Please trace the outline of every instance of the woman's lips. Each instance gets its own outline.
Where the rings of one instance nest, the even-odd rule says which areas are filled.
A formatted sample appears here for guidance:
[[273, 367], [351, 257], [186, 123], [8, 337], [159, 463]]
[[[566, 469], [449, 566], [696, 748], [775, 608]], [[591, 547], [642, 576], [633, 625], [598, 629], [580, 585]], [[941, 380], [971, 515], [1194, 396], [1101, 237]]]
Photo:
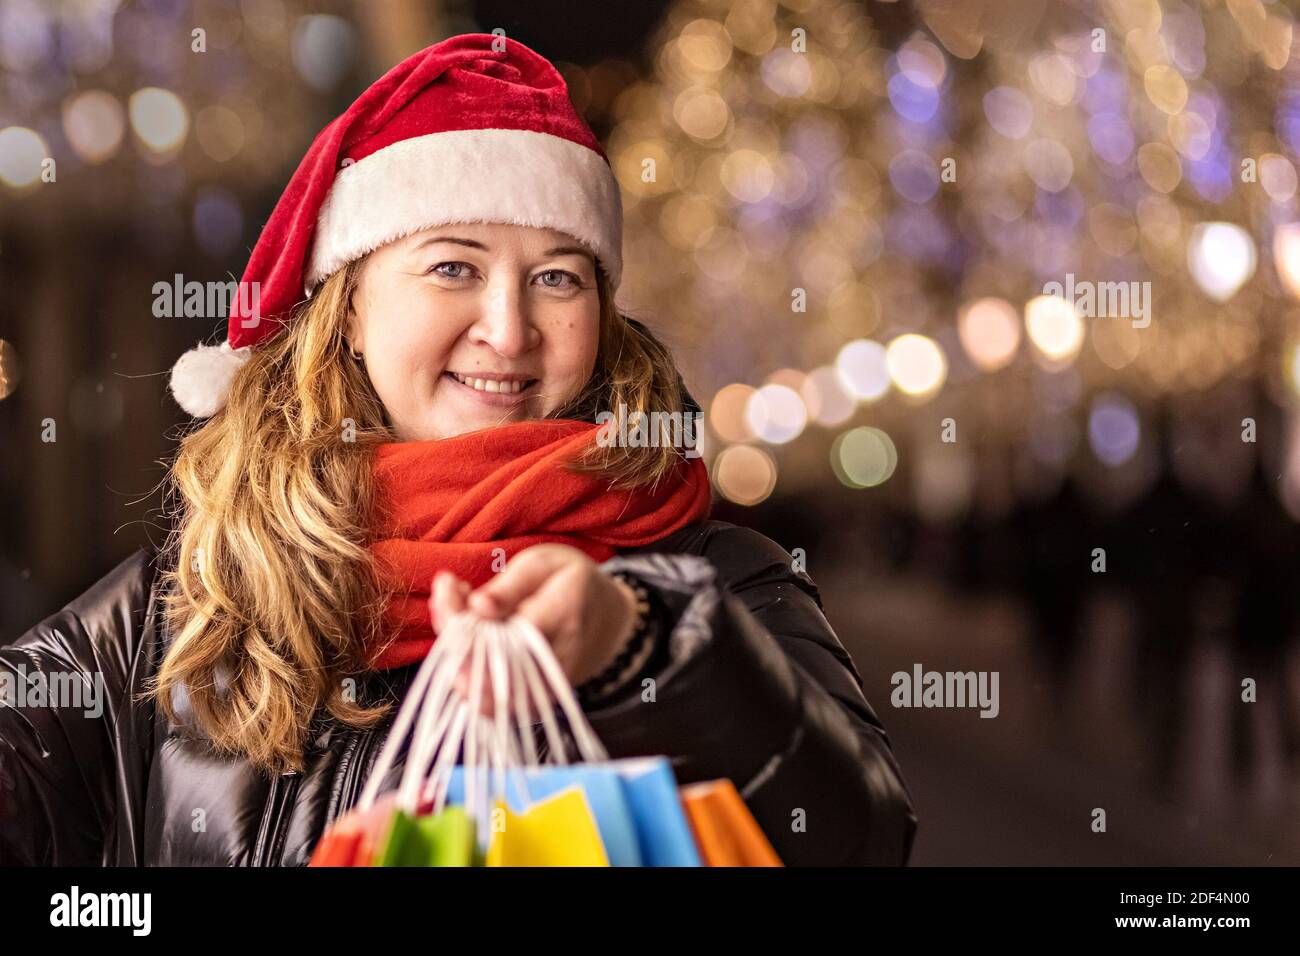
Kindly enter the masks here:
[[443, 373], [443, 378], [449, 382], [455, 389], [486, 405], [497, 407], [510, 407], [518, 404], [531, 396], [539, 384], [539, 380], [531, 380], [528, 385], [517, 392], [512, 393], [492, 392], [480, 390], [462, 382], [448, 371]]

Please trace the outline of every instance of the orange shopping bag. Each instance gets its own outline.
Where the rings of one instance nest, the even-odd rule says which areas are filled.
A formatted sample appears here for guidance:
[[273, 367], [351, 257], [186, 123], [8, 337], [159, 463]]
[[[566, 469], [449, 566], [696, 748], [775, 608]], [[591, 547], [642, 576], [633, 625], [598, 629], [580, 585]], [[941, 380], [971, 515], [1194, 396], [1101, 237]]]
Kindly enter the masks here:
[[325, 834], [317, 845], [308, 863], [308, 867], [345, 867], [352, 866], [357, 854], [358, 846], [361, 836], [359, 829], [349, 829], [343, 820], [339, 825], [333, 827]]
[[779, 867], [783, 865], [732, 782], [728, 778], [680, 787], [680, 792], [684, 808], [705, 865], [712, 867]]
[[394, 811], [392, 795], [386, 795], [365, 810], [354, 809], [335, 821], [318, 843], [308, 864], [309, 867], [362, 867], [372, 865], [372, 860], [387, 833]]

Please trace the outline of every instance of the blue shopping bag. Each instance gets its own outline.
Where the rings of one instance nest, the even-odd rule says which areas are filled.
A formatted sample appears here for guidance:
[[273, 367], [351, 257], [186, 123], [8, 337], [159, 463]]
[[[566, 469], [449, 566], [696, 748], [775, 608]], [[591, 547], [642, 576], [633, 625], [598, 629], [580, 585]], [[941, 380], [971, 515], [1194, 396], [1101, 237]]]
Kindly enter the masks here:
[[679, 796], [677, 782], [666, 757], [628, 759], [611, 763], [616, 769], [635, 822], [644, 866], [656, 867], [675, 866], [699, 867], [703, 864]]
[[[528, 795], [534, 802], [576, 784], [584, 790], [612, 866], [702, 866], [701, 859], [679, 798], [675, 777], [667, 758], [653, 757], [560, 766], [547, 766], [506, 773], [506, 802], [513, 812], [521, 812], [529, 805], [519, 787], [521, 773]], [[447, 803], [453, 806], [465, 802], [462, 768], [456, 766], [449, 781]]]

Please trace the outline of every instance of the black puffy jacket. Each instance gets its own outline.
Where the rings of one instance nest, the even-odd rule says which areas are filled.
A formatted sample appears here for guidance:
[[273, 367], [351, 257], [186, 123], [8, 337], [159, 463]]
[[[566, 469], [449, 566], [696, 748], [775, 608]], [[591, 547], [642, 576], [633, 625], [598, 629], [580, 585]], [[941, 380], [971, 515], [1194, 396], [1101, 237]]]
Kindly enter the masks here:
[[[817, 588], [781, 547], [755, 531], [707, 520], [647, 547], [618, 554], [605, 567], [627, 569], [656, 589], [673, 623], [669, 639], [671, 658], [657, 677], [654, 701], [632, 700], [587, 711], [590, 722], [612, 757], [667, 754], [681, 783], [725, 777], [734, 781], [786, 865], [903, 864], [908, 858], [916, 825], [910, 799], [882, 726], [863, 695], [860, 676], [821, 611]], [[217, 756], [137, 697], [159, 665], [168, 639], [161, 621], [156, 555], [142, 550], [121, 564], [83, 595], [0, 650], [0, 687], [43, 670], [47, 688], [67, 679], [103, 681], [102, 714], [87, 710], [88, 696], [64, 708], [16, 698], [0, 709], [0, 865], [304, 865], [325, 826], [355, 803], [396, 710], [374, 729], [361, 731], [330, 721], [307, 751], [305, 771], [275, 776], [256, 771], [244, 760]], [[362, 675], [358, 697], [400, 699], [415, 667]]]

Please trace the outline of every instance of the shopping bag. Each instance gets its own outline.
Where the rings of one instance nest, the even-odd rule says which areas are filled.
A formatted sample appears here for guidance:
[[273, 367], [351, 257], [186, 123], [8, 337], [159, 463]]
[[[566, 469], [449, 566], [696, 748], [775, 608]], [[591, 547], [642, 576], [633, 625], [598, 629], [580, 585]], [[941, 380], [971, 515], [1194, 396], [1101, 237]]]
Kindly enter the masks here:
[[[504, 783], [504, 800], [511, 812], [517, 814], [527, 811], [534, 802], [576, 787], [582, 792], [595, 823], [608, 860], [607, 866], [635, 867], [644, 865], [638, 831], [621, 777], [618, 761], [608, 763], [548, 766], [507, 773]], [[464, 768], [458, 767], [453, 770], [447, 789], [447, 804], [461, 804], [464, 800]]]
[[324, 834], [314, 850], [309, 862], [308, 867], [349, 867], [355, 865], [361, 833], [357, 828], [350, 829], [345, 826], [335, 825]]
[[374, 865], [383, 867], [474, 866], [475, 825], [473, 821], [461, 807], [447, 807], [438, 814], [415, 816], [400, 809], [394, 810], [383, 847], [375, 858]]
[[[422, 820], [459, 805], [472, 827], [470, 865], [573, 865], [618, 866], [781, 865], [732, 786], [730, 796], [703, 791], [691, 802], [678, 790], [669, 762], [663, 757], [612, 761], [595, 735], [544, 636], [525, 618], [486, 622], [464, 612], [448, 621], [416, 674], [357, 803], [361, 813], [391, 800], [392, 846], [372, 837], [372, 851], [322, 843], [320, 857], [355, 855], [366, 866], [374, 855], [386, 865], [420, 865], [440, 843]], [[400, 753], [406, 758], [397, 788], [381, 796], [379, 792]], [[457, 860], [465, 860], [464, 844], [459, 837], [448, 842]], [[461, 674], [469, 673], [468, 690], [462, 692]], [[538, 749], [538, 729], [544, 730], [544, 749]], [[348, 829], [329, 836], [345, 841]]]
[[386, 794], [368, 807], [354, 809], [338, 819], [324, 833], [309, 862], [308, 866], [350, 867], [371, 865], [374, 854], [386, 834], [394, 807], [393, 797]]
[[[406, 818], [396, 820], [396, 840], [387, 856], [400, 865], [426, 854], [419, 831], [421, 816], [440, 814], [446, 806], [459, 803], [476, 826], [474, 846], [501, 865], [610, 865], [591, 804], [599, 804], [621, 858], [638, 863], [638, 841], [616, 778], [558, 782], [532, 794], [520, 774], [541, 764], [534, 714], [545, 731], [546, 757], [558, 765], [567, 762], [570, 743], [580, 759], [593, 764], [609, 759], [589, 725], [545, 637], [524, 618], [495, 623], [461, 613], [447, 623], [414, 678], [357, 804], [364, 809], [378, 802], [378, 789], [410, 735], [401, 781], [389, 797]], [[456, 686], [467, 664], [470, 676], [467, 694]], [[508, 779], [519, 790], [511, 806]], [[453, 780], [459, 776], [458, 793], [449, 794]], [[490, 825], [498, 819], [507, 823], [507, 830]], [[489, 715], [483, 705], [490, 699], [494, 705]]]
[[593, 815], [582, 789], [574, 785], [533, 803], [520, 814], [511, 810], [504, 801], [498, 801], [493, 811], [494, 826], [486, 857], [488, 867], [537, 867], [542, 866], [573, 867], [580, 866], [605, 867], [610, 865]]
[[[508, 806], [516, 813], [527, 807], [529, 800], [549, 796], [569, 786], [582, 787], [594, 816], [611, 866], [699, 866], [703, 865], [678, 792], [678, 786], [667, 757], [635, 758], [597, 763], [533, 768], [507, 776], [505, 789]], [[454, 768], [447, 791], [447, 804], [460, 804], [464, 798], [463, 770]]]
[[682, 787], [680, 792], [685, 811], [705, 863], [709, 867], [777, 867], [782, 865], [774, 850], [731, 781], [726, 778]]
[[614, 762], [637, 833], [643, 866], [666, 867], [674, 866], [697, 867], [702, 865], [700, 854], [681, 802], [677, 782], [666, 757], [628, 759]]

